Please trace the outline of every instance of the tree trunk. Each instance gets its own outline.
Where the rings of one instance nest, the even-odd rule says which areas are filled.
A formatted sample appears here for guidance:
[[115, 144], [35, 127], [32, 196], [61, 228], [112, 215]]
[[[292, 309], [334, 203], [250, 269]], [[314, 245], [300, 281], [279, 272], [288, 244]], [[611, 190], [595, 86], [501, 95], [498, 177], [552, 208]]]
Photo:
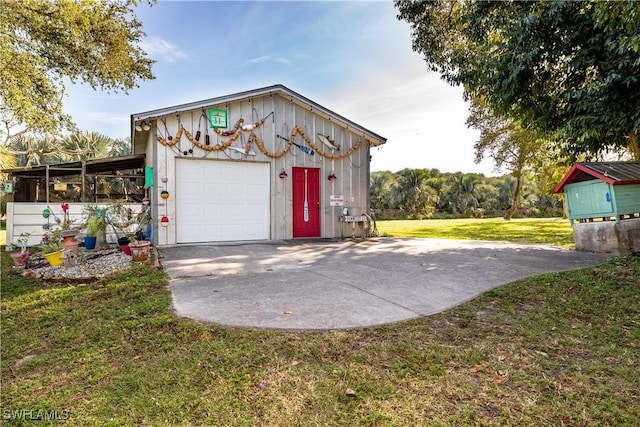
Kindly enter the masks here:
[[640, 142], [634, 130], [629, 132], [630, 146], [630, 150], [634, 159], [640, 161]]
[[510, 220], [516, 212], [518, 208], [521, 189], [521, 181], [522, 171], [518, 171], [516, 178], [516, 184], [513, 197], [512, 205], [505, 214], [504, 217], [505, 220]]

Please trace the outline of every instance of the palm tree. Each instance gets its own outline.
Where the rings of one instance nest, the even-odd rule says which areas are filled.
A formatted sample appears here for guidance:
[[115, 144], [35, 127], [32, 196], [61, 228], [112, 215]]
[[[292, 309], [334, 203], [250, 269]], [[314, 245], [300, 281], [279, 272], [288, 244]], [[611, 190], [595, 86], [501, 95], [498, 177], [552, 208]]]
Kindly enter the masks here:
[[459, 172], [449, 176], [447, 184], [448, 190], [447, 194], [445, 195], [448, 206], [450, 212], [465, 215], [473, 214], [479, 206], [477, 184], [481, 182], [481, 175], [475, 174], [463, 174]]
[[[8, 150], [4, 145], [0, 145], [0, 169], [8, 169], [16, 167], [16, 162], [15, 155]], [[0, 184], [4, 184], [7, 178], [5, 173], [0, 173]]]
[[426, 171], [421, 169], [405, 169], [400, 172], [395, 184], [392, 188], [393, 197], [398, 207], [407, 211], [413, 214], [423, 215], [432, 213], [435, 209], [435, 203], [437, 199], [437, 194], [435, 190], [427, 184], [428, 175]]
[[130, 146], [126, 140], [120, 139], [114, 139], [96, 132], [82, 131], [76, 132], [69, 135], [62, 140], [60, 146], [60, 161], [72, 161], [92, 159], [111, 157], [130, 154]]
[[391, 189], [395, 182], [395, 175], [387, 170], [382, 172], [372, 172], [370, 179], [370, 200], [372, 209], [384, 209], [395, 208], [392, 206], [391, 193]]
[[48, 136], [42, 136], [38, 137], [33, 135], [21, 134], [11, 140], [6, 148], [9, 151], [16, 157], [16, 166], [36, 166], [46, 164], [52, 164], [57, 162], [56, 154], [58, 151], [58, 144], [55, 138]]

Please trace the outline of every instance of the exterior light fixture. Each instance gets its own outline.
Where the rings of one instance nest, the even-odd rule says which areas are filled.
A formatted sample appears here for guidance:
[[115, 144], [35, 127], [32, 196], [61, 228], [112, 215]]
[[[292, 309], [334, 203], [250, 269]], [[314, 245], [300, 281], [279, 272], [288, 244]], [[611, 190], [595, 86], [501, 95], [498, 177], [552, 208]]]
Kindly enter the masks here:
[[148, 131], [151, 129], [151, 126], [149, 122], [148, 121], [144, 121], [140, 123], [136, 123], [135, 128], [135, 129], [137, 132]]

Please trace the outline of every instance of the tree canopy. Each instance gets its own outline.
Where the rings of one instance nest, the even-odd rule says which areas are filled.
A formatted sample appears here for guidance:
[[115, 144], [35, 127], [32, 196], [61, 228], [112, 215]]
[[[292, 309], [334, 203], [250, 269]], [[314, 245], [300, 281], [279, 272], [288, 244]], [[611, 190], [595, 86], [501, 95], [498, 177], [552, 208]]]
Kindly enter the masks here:
[[524, 173], [526, 169], [530, 168], [543, 157], [547, 154], [547, 143], [537, 138], [536, 132], [525, 128], [518, 122], [512, 120], [495, 117], [487, 106], [480, 100], [475, 100], [472, 104], [467, 122], [468, 126], [480, 130], [480, 137], [474, 146], [476, 157], [476, 162], [480, 162], [487, 153], [493, 160], [496, 170], [505, 169], [511, 173], [516, 180], [511, 208], [504, 215], [504, 219], [511, 219], [518, 207]]
[[0, 131], [6, 147], [10, 138], [30, 130], [54, 134], [63, 128], [71, 125], [71, 118], [63, 113], [62, 100], [65, 90], [65, 81], [86, 83], [95, 89], [127, 92], [138, 85], [138, 80], [154, 79], [151, 69], [153, 62], [138, 45], [144, 33], [141, 25], [132, 11], [138, 0], [60, 0], [56, 1], [34, 0], [0, 0], [0, 113], [4, 126]]
[[638, 136], [640, 132], [640, 1], [606, 1], [547, 1], [543, 2], [438, 0], [430, 1], [395, 0], [399, 19], [409, 22], [413, 33], [413, 49], [423, 55], [430, 69], [440, 73], [445, 81], [453, 85], [463, 85], [467, 99], [483, 99], [494, 115], [520, 122], [526, 127], [545, 133], [561, 143], [561, 149], [573, 156], [584, 154], [595, 155], [611, 149], [627, 148], [640, 159]]
[[553, 186], [558, 183], [564, 171], [559, 176], [541, 175], [524, 171], [519, 196], [516, 201], [515, 195], [517, 178], [510, 174], [498, 177], [487, 177], [481, 174], [456, 172], [441, 172], [436, 169], [404, 169], [394, 173], [387, 171], [371, 173], [370, 189], [371, 195], [371, 208], [379, 219], [411, 219], [463, 217], [490, 217], [503, 216], [512, 209], [520, 216], [529, 216], [550, 217], [562, 215], [562, 203], [559, 197], [549, 193], [548, 184], [551, 178]]

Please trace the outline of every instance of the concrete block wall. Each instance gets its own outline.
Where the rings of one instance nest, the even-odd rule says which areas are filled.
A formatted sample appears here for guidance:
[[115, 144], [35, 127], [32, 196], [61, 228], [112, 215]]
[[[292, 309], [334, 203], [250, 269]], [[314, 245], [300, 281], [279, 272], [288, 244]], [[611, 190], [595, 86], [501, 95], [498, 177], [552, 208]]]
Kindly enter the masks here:
[[626, 255], [634, 253], [640, 253], [640, 218], [621, 220], [620, 222], [610, 221], [606, 221], [582, 223], [574, 223], [573, 226], [574, 239], [577, 250], [582, 251], [602, 253], [610, 253], [616, 255]]

